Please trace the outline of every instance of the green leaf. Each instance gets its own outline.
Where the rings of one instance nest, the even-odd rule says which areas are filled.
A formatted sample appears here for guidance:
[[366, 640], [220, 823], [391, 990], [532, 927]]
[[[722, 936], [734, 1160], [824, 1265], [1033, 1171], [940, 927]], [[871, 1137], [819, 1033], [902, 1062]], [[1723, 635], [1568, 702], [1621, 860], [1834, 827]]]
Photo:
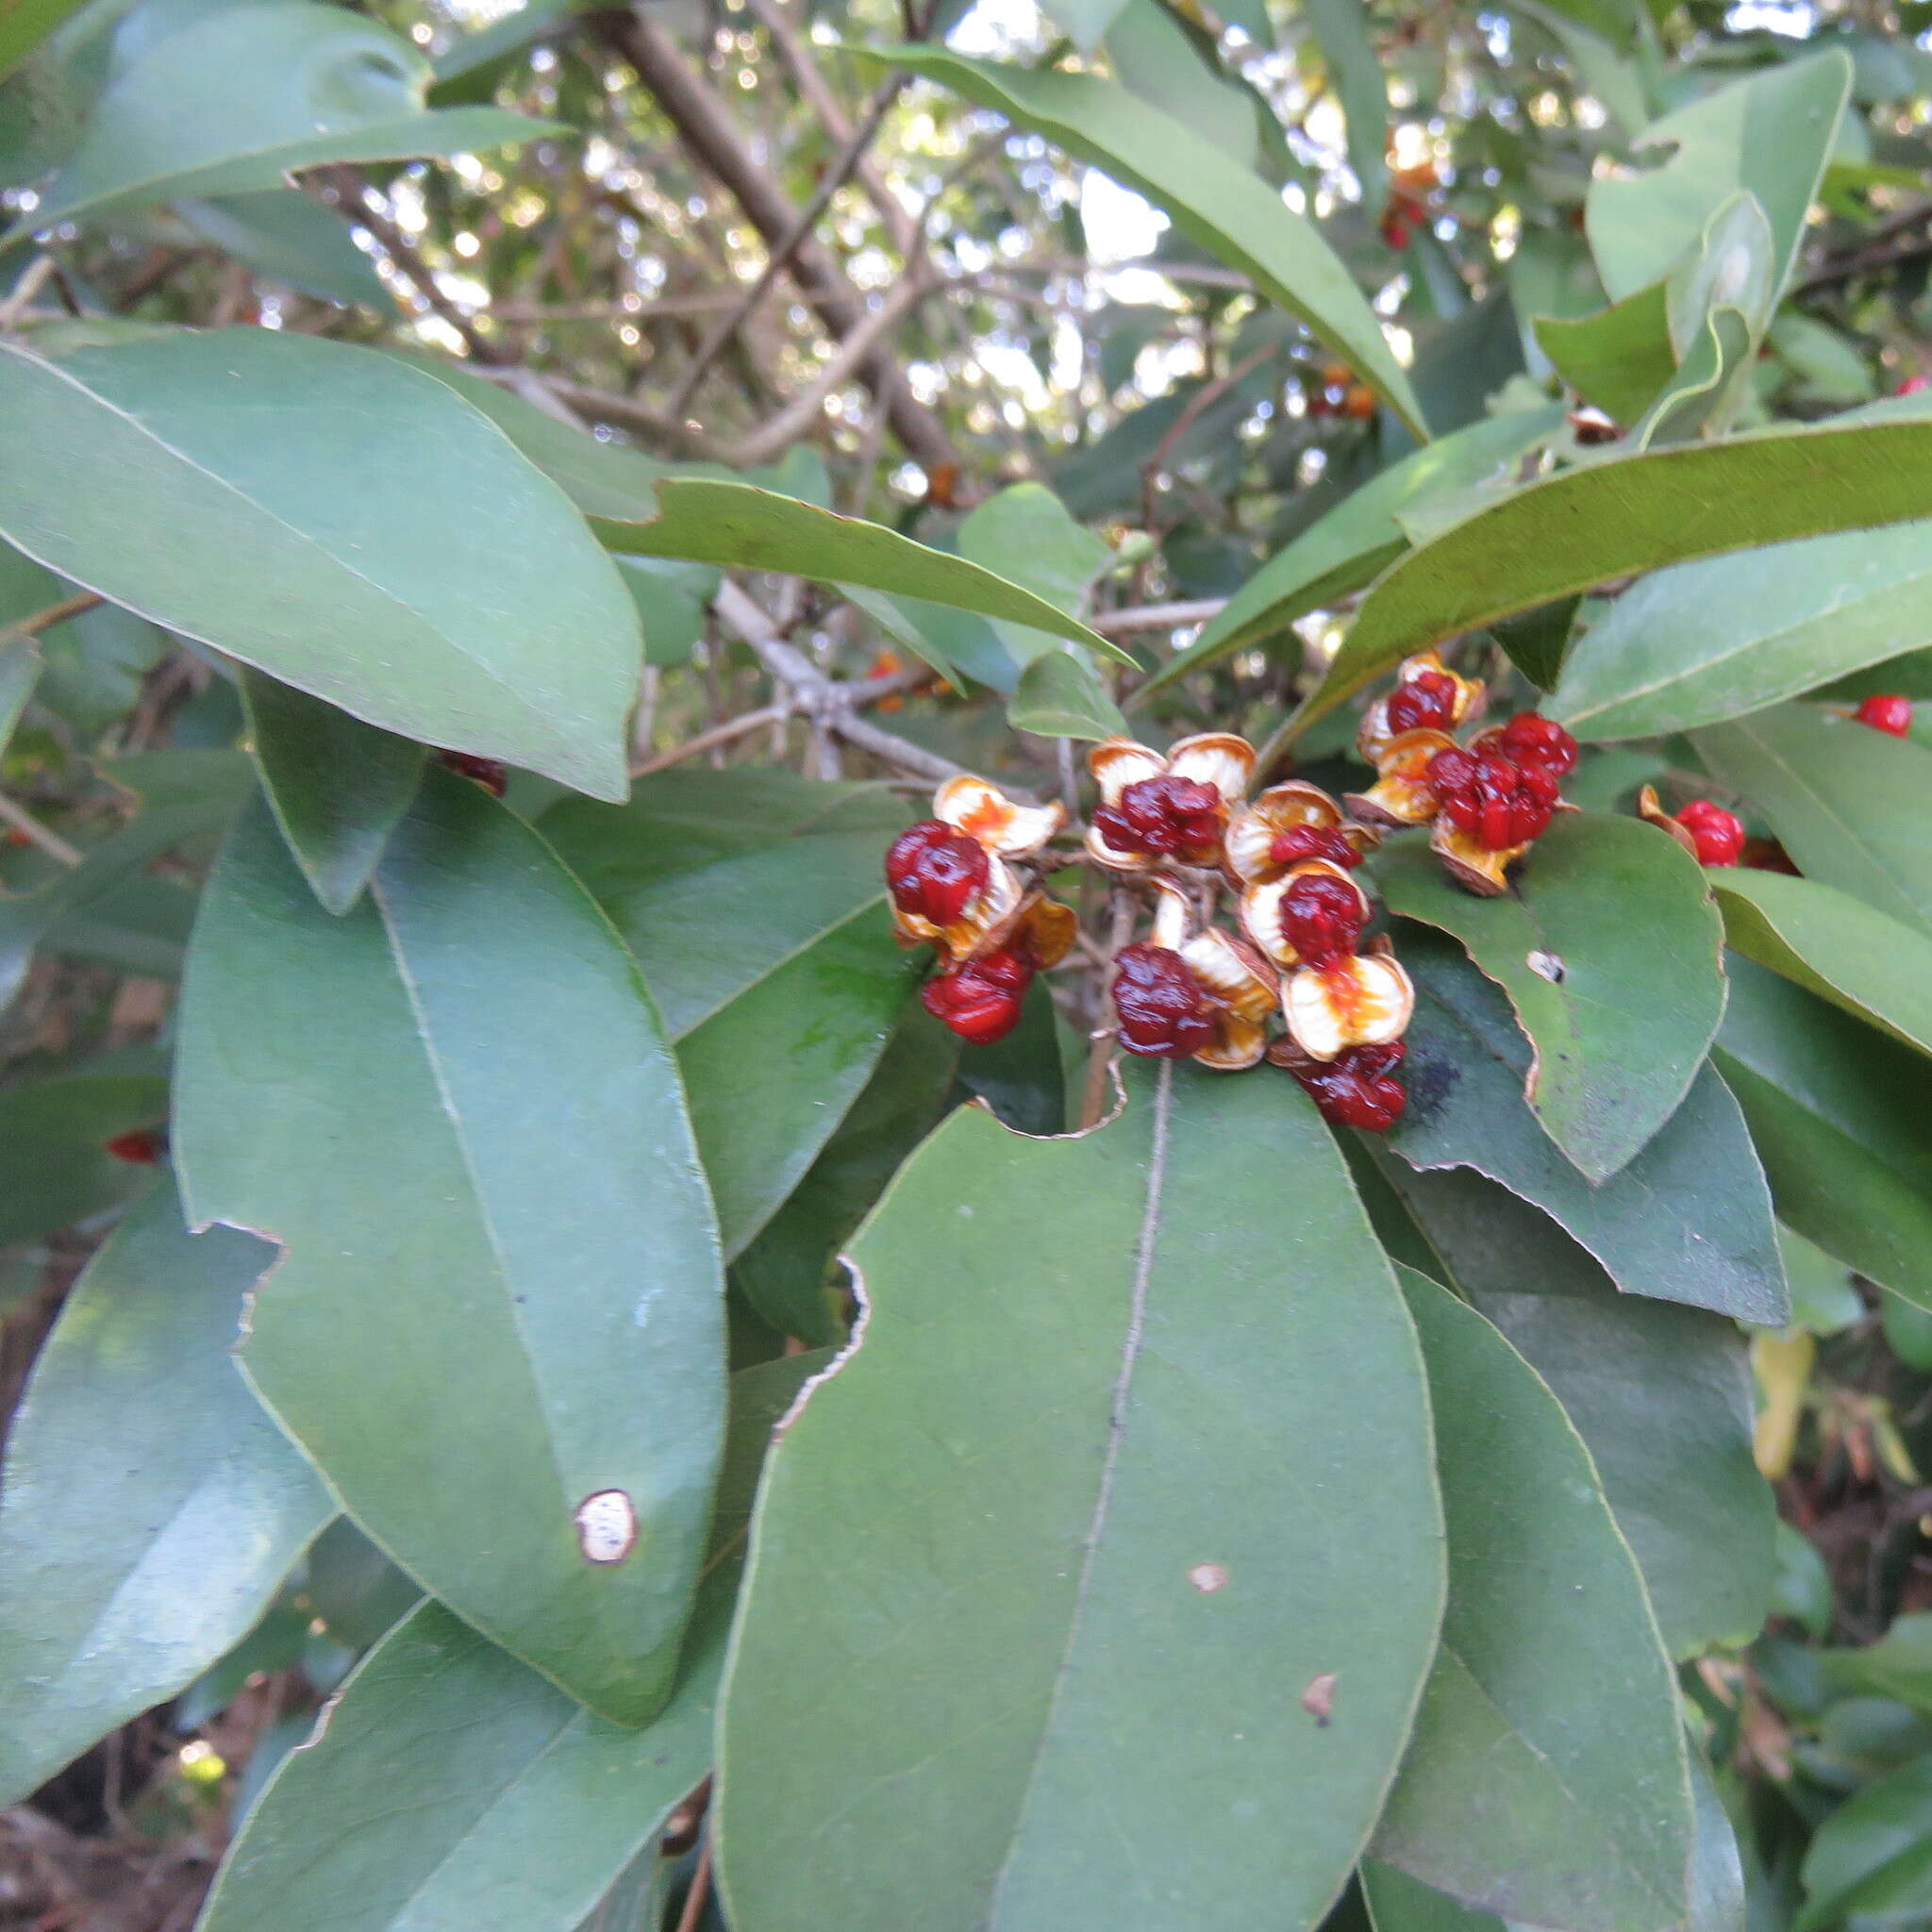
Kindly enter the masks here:
[[1508, 1932], [1504, 1922], [1492, 1914], [1476, 1911], [1390, 1866], [1372, 1858], [1364, 1862], [1359, 1876], [1371, 1917], [1372, 1932]]
[[0, 1245], [32, 1239], [118, 1207], [142, 1191], [150, 1177], [145, 1166], [115, 1157], [105, 1143], [124, 1132], [160, 1125], [167, 1112], [168, 1084], [159, 1069], [147, 1070], [154, 1057], [143, 1052], [130, 1057], [136, 1065], [126, 1068], [118, 1057], [69, 1074], [0, 1091]]
[[1924, 1061], [1877, 1032], [1770, 972], [1734, 957], [1729, 963], [1730, 997], [1713, 1057], [1742, 1108], [1772, 1186], [1779, 1218], [1825, 1251], [1922, 1307], [1932, 1309], [1932, 1135], [1926, 1131]]
[[[1835, 1334], [1864, 1318], [1864, 1302], [1851, 1283], [1849, 1268], [1800, 1235], [1781, 1225], [1778, 1231], [1779, 1245], [1792, 1296], [1791, 1324], [1821, 1336]], [[1895, 1298], [1888, 1297], [1888, 1305], [1895, 1304]]]
[[85, 586], [391, 731], [509, 761], [604, 797], [625, 795], [625, 730], [641, 654], [636, 611], [617, 575], [560, 492], [444, 386], [376, 352], [309, 337], [247, 328], [166, 336], [46, 361], [16, 348], [1, 348], [0, 438], [18, 447], [60, 447], [61, 465], [11, 465], [0, 484], [0, 528], [25, 551]]
[[[1045, 599], [1057, 608], [1071, 612], [1084, 608], [1094, 581], [1113, 560], [1113, 547], [1072, 517], [1058, 496], [1039, 483], [1021, 483], [1002, 490], [974, 508], [958, 526], [958, 555]], [[1052, 639], [1029, 627], [1001, 622], [994, 627], [1009, 654], [1022, 664], [1054, 647]]]
[[[845, 1341], [844, 1293], [827, 1281], [835, 1260], [898, 1168], [939, 1120], [961, 1061], [959, 1039], [915, 1004], [898, 1025], [865, 1087], [796, 1188], [734, 1264], [733, 1278], [758, 1311], [781, 1333], [819, 1345]], [[1051, 999], [1041, 991], [1051, 1019]]]
[[1724, 1009], [1721, 924], [1697, 863], [1666, 835], [1632, 818], [1591, 812], [1562, 816], [1552, 825], [1508, 895], [1480, 900], [1452, 884], [1421, 833], [1396, 839], [1375, 859], [1374, 878], [1391, 910], [1443, 929], [1459, 940], [1482, 972], [1503, 988], [1534, 1048], [1524, 1093], [1547, 1133], [1585, 1177], [1600, 1182], [1623, 1169], [1671, 1118], [1702, 1063]]
[[1370, 214], [1379, 213], [1386, 201], [1386, 150], [1388, 140], [1388, 85], [1363, 0], [1306, 0], [1305, 15], [1321, 51], [1334, 92], [1344, 115], [1349, 164], [1360, 186], [1362, 203]]
[[1419, 403], [1369, 304], [1313, 224], [1293, 212], [1263, 179], [1232, 160], [1217, 144], [1113, 83], [1092, 75], [976, 60], [934, 48], [850, 46], [853, 56], [868, 63], [907, 68], [1046, 137], [1075, 158], [1103, 171], [1164, 210], [1182, 233], [1220, 260], [1251, 275], [1259, 292], [1302, 321], [1321, 341], [1345, 358], [1419, 437], [1427, 435]]
[[370, 257], [356, 244], [349, 225], [310, 195], [297, 190], [276, 187], [251, 192], [179, 201], [174, 211], [195, 234], [271, 280], [334, 302], [371, 308], [387, 317], [397, 306]]
[[332, 913], [344, 913], [357, 902], [379, 861], [384, 844], [415, 792], [425, 755], [423, 745], [367, 725], [346, 712], [244, 666], [241, 681], [253, 754], [265, 793], [289, 848], [322, 904]]
[[[1415, 650], [1620, 576], [1690, 558], [1826, 532], [1907, 521], [1932, 510], [1932, 424], [1893, 418], [1844, 426], [1788, 427], [1696, 444], [1607, 457], [1536, 482], [1476, 512], [1405, 556], [1372, 588], [1324, 680], [1295, 715], [1301, 731]], [[1548, 713], [1569, 723], [1575, 714], [1560, 690]], [[1589, 651], [1587, 639], [1573, 654], [1573, 663]]]
[[871, 1926], [1168, 1929], [1183, 1898], [1191, 1924], [1313, 1925], [1342, 1887], [1392, 1776], [1434, 1643], [1441, 1589], [1441, 1530], [1414, 1335], [1326, 1131], [1288, 1083], [1182, 1070], [1136, 1075], [1125, 1116], [1086, 1138], [1041, 1142], [1014, 1136], [977, 1108], [957, 1111], [905, 1168], [855, 1246], [870, 1316], [857, 1350], [791, 1422], [767, 1471], [724, 1702], [717, 1856], [730, 1918], [766, 1932]]
[[431, 66], [419, 48], [341, 8], [276, 0], [275, 4], [228, 7], [171, 32], [115, 75], [94, 106], [79, 141], [29, 214], [0, 239], [0, 250], [64, 222], [156, 201], [254, 192], [278, 187], [289, 172], [332, 162], [369, 162], [477, 151], [562, 129], [491, 107], [431, 112], [423, 106]]
[[1912, 1612], [1897, 1616], [1883, 1636], [1874, 1642], [1855, 1648], [1824, 1651], [1819, 1657], [1825, 1672], [1836, 1683], [1853, 1691], [1897, 1700], [1924, 1713], [1932, 1714], [1932, 1613]]
[[1041, 652], [1026, 662], [1008, 707], [1008, 718], [1013, 728], [1044, 736], [1097, 741], [1127, 733], [1127, 723], [1091, 663], [1069, 651], [1053, 649]]
[[1786, 285], [1811, 203], [1815, 199], [1849, 92], [1852, 66], [1844, 54], [1836, 50], [1774, 66], [1653, 122], [1635, 144], [1639, 156], [1664, 155], [1661, 164], [1641, 173], [1626, 169], [1599, 174], [1591, 182], [1586, 207], [1588, 235], [1606, 286], [1613, 300], [1623, 300], [1666, 274], [1678, 256], [1697, 243], [1709, 218], [1741, 188], [1755, 194], [1769, 217], [1774, 240], [1772, 287], [1780, 292]]
[[1408, 926], [1398, 935], [1397, 951], [1416, 983], [1418, 997], [1405, 1070], [1411, 1094], [1408, 1109], [1386, 1142], [1411, 1168], [1472, 1168], [1541, 1208], [1598, 1260], [1624, 1292], [1709, 1308], [1741, 1319], [1780, 1325], [1789, 1316], [1789, 1301], [1772, 1220], [1770, 1193], [1737, 1104], [1709, 1068], [1699, 1071], [1670, 1120], [1622, 1170], [1595, 1185], [1575, 1169], [1541, 1129], [1522, 1096], [1531, 1053], [1504, 994], [1446, 941]]
[[1764, 546], [1748, 554], [1659, 570], [1624, 593], [1575, 645], [1547, 711], [1585, 739], [1601, 741], [1650, 736], [1707, 725], [1764, 708], [1897, 656], [1903, 642], [1932, 632], [1932, 574], [1926, 524], [1913, 523], [1888, 529], [1859, 530]]
[[1932, 749], [1809, 707], [1789, 706], [1701, 731], [1692, 740], [1699, 758], [1715, 779], [1755, 801], [1800, 870], [1932, 938]]
[[[357, 1523], [431, 1593], [602, 1713], [636, 1724], [664, 1702], [694, 1584], [722, 1424], [724, 1341], [716, 1234], [671, 1056], [635, 967], [606, 921], [535, 834], [475, 785], [434, 769], [389, 843], [365, 901], [338, 920], [318, 907], [261, 807], [244, 817], [208, 884], [183, 992], [175, 1132], [192, 1216], [267, 1231], [285, 1251], [256, 1303], [243, 1363], [257, 1388], [331, 1479]], [[605, 1542], [577, 1521], [591, 1497], [617, 1533]]]
[[30, 636], [0, 634], [0, 755], [4, 753], [42, 675], [42, 661], [36, 641]]
[[1831, 887], [1787, 874], [1728, 867], [1710, 874], [1730, 946], [1924, 1053], [1932, 1053], [1932, 938]]
[[1924, 1924], [1932, 1911], [1932, 1757], [1923, 1757], [1857, 1792], [1824, 1822], [1806, 1853], [1802, 1872], [1807, 1901], [1795, 1921], [1796, 1932], [1816, 1932], [1842, 1922], [1884, 1926]]
[[1406, 551], [1409, 542], [1396, 515], [1413, 506], [1507, 478], [1517, 458], [1561, 427], [1565, 416], [1560, 405], [1486, 419], [1424, 445], [1374, 476], [1305, 531], [1250, 578], [1193, 642], [1144, 682], [1137, 697], [1146, 695], [1247, 645], [1284, 631], [1295, 619], [1357, 590]]
[[1752, 1456], [1753, 1400], [1743, 1339], [1734, 1323], [1706, 1311], [1618, 1294], [1600, 1268], [1544, 1216], [1475, 1175], [1402, 1174], [1390, 1164], [1410, 1210], [1454, 1265], [1456, 1282], [1550, 1386], [1591, 1452], [1606, 1496], [1636, 1556], [1671, 1655], [1681, 1657], [1714, 1644], [1747, 1642], [1763, 1623], [1774, 1567], [1774, 1501]]
[[7, 0], [0, 7], [0, 79], [12, 72], [30, 52], [48, 37], [62, 21], [81, 5], [84, 0]]
[[1241, 82], [1229, 78], [1211, 51], [1211, 40], [1204, 46], [1159, 0], [1134, 0], [1116, 16], [1104, 40], [1108, 65], [1116, 83], [1208, 142], [1241, 168], [1252, 169], [1260, 158], [1260, 129], [1255, 98]]
[[750, 1491], [773, 1427], [823, 1357], [795, 1357], [743, 1373], [731, 1383], [734, 1467], [675, 1693], [661, 1714], [641, 1729], [624, 1728], [588, 1710], [431, 1601], [419, 1606], [348, 1679], [308, 1747], [287, 1757], [234, 1843], [201, 1922], [202, 1932], [250, 1932], [270, 1923], [286, 1932], [375, 1932], [488, 1926], [491, 1932], [572, 1932], [710, 1767], [712, 1712], [727, 1637]]
[[1602, 1492], [1589, 1451], [1550, 1390], [1483, 1317], [1419, 1273], [1399, 1274], [1427, 1365], [1449, 1551], [1449, 1594], [1440, 1646], [1407, 1752], [1373, 1840], [1374, 1855], [1472, 1906], [1575, 1932], [1676, 1928], [1683, 1919], [1692, 1809], [1674, 1682], [1637, 1564]]
[[321, 1482], [257, 1404], [230, 1357], [245, 1296], [273, 1251], [228, 1228], [190, 1237], [171, 1178], [164, 1173], [96, 1255], [72, 1292], [38, 1363], [11, 1433], [0, 1520], [0, 1554], [9, 1584], [0, 1598], [0, 1642], [8, 1660], [8, 1688], [0, 1726], [0, 1804], [23, 1798], [104, 1733], [178, 1691], [251, 1629], [293, 1561], [335, 1508]]
[[1661, 277], [1606, 308], [1579, 318], [1539, 317], [1531, 324], [1537, 342], [1566, 384], [1622, 425], [1635, 424], [1675, 375], [1677, 359], [1669, 328], [1667, 286]]
[[835, 585], [846, 584], [965, 609], [1070, 639], [1131, 666], [1134, 658], [1051, 603], [965, 558], [929, 548], [883, 525], [847, 516], [746, 483], [686, 476], [662, 478], [655, 486], [657, 516], [637, 522], [592, 515], [592, 529], [612, 551], [791, 575]]
[[1092, 53], [1108, 29], [1128, 0], [1050, 0], [1042, 9], [1048, 19], [1064, 31], [1082, 53]]
[[[546, 816], [543, 827], [632, 947], [677, 1052], [728, 1258], [741, 1252], [797, 1185], [871, 1075], [904, 1005], [917, 963], [893, 943], [884, 898], [883, 855], [908, 814], [885, 793], [765, 774], [723, 774], [708, 794], [692, 789], [693, 774], [662, 774], [621, 809], [571, 801]], [[728, 815], [743, 814], [734, 836]]]

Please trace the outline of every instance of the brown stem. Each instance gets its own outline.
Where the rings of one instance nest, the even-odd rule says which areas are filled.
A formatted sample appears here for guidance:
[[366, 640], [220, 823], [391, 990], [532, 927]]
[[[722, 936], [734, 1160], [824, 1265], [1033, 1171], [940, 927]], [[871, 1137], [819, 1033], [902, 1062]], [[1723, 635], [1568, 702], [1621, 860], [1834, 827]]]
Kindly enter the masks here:
[[677, 1922], [676, 1932], [693, 1932], [703, 1914], [710, 1888], [712, 1862], [712, 1839], [708, 1832], [700, 1850], [691, 1883]]
[[1099, 1009], [1091, 1035], [1079, 1123], [1081, 1131], [1096, 1126], [1105, 1109], [1117, 1028], [1105, 1021], [1117, 968], [1118, 955], [1131, 940], [1136, 913], [1135, 900], [1124, 887], [1117, 884], [1112, 889], [1110, 925]]

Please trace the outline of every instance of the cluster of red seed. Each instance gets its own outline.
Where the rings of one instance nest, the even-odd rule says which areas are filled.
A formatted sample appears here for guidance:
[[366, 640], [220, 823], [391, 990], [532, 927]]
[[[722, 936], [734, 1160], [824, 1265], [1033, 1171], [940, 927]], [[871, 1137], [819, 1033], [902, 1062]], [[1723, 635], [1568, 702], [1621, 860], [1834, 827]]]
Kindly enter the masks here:
[[1195, 864], [1210, 862], [1220, 844], [1226, 811], [1220, 794], [1209, 785], [1170, 774], [1143, 779], [1124, 787], [1116, 805], [1096, 808], [1091, 824], [1108, 844], [1118, 851]]
[[920, 991], [925, 1008], [960, 1037], [974, 1044], [990, 1044], [1008, 1035], [1019, 1022], [1025, 995], [1035, 974], [1036, 967], [1015, 949], [997, 949], [927, 981]]
[[1483, 734], [1467, 747], [1452, 747], [1437, 753], [1427, 767], [1426, 779], [1441, 811], [1457, 829], [1487, 850], [1496, 852], [1519, 848], [1535, 841], [1547, 829], [1560, 801], [1560, 779], [1576, 765], [1577, 742], [1567, 730], [1532, 711], [1512, 717], [1504, 726]]
[[[943, 928], [956, 924], [990, 880], [992, 859], [980, 842], [941, 820], [924, 820], [902, 833], [888, 851], [885, 869], [889, 893], [899, 910]], [[986, 1045], [1005, 1037], [1017, 1024], [1036, 968], [1019, 950], [1005, 947], [969, 959], [925, 982], [921, 998], [928, 1011], [967, 1041]]]
[[1400, 1040], [1383, 1044], [1364, 1044], [1346, 1049], [1332, 1062], [1289, 1063], [1289, 1068], [1314, 1102], [1324, 1120], [1335, 1125], [1347, 1125], [1373, 1132], [1387, 1132], [1406, 1109], [1407, 1091], [1393, 1071], [1406, 1059], [1407, 1043]]
[[1213, 1005], [1179, 953], [1171, 948], [1150, 943], [1126, 946], [1117, 957], [1112, 996], [1119, 1023], [1119, 1038], [1125, 1050], [1140, 1057], [1187, 1059], [1208, 1043], [1215, 1033]]

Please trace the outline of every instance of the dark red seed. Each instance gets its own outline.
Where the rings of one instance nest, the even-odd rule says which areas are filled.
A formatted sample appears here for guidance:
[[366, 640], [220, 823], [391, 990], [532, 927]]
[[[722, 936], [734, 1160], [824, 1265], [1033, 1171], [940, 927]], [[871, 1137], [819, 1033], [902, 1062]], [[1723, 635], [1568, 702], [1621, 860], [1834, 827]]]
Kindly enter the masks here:
[[990, 874], [990, 858], [978, 842], [939, 820], [917, 823], [894, 841], [886, 858], [886, 876], [892, 900], [901, 911], [944, 928], [958, 920], [974, 895], [984, 888]]
[[1486, 733], [1478, 742], [1481, 746], [1495, 743], [1520, 764], [1537, 764], [1560, 778], [1574, 769], [1579, 754], [1578, 742], [1564, 727], [1532, 711], [1516, 715], [1496, 731]]
[[1034, 968], [1011, 951], [996, 951], [926, 982], [920, 992], [925, 1008], [953, 1031], [972, 1043], [990, 1044], [1007, 1036], [1018, 1023]]
[[1738, 865], [1745, 841], [1745, 828], [1740, 817], [1709, 800], [1692, 800], [1676, 814], [1677, 821], [1692, 837], [1699, 861], [1706, 866], [1727, 867]]
[[154, 1164], [159, 1159], [165, 1144], [160, 1134], [151, 1129], [136, 1129], [114, 1136], [103, 1143], [104, 1151], [118, 1159], [134, 1164]]
[[499, 798], [503, 796], [507, 786], [506, 767], [501, 761], [453, 750], [444, 750], [440, 755], [440, 761], [444, 767], [460, 775], [473, 779]]
[[1451, 749], [1436, 754], [1426, 772], [1427, 783], [1453, 824], [1489, 850], [1502, 850], [1529, 842], [1547, 828], [1559, 797], [1557, 777], [1538, 763], [1521, 763], [1492, 742], [1467, 749]]
[[1355, 952], [1366, 916], [1361, 895], [1354, 885], [1330, 874], [1307, 874], [1293, 880], [1281, 900], [1280, 927], [1284, 938], [1306, 964], [1319, 968], [1331, 967]]
[[1115, 806], [1097, 808], [1093, 823], [1109, 847], [1124, 853], [1200, 860], [1211, 857], [1221, 838], [1225, 809], [1220, 793], [1209, 785], [1168, 774], [1126, 785]]
[[1913, 702], [1900, 694], [1883, 694], [1866, 697], [1858, 706], [1855, 714], [1858, 722], [1892, 736], [1903, 738], [1909, 734], [1913, 719]]
[[1406, 1057], [1406, 1044], [1400, 1041], [1384, 1044], [1361, 1045], [1347, 1048], [1333, 1061], [1297, 1072], [1295, 1075], [1330, 1124], [1354, 1126], [1374, 1132], [1386, 1132], [1405, 1111], [1407, 1091], [1392, 1073]]
[[1386, 701], [1385, 713], [1388, 730], [1391, 735], [1416, 729], [1447, 729], [1454, 724], [1457, 687], [1455, 678], [1445, 672], [1424, 671], [1398, 685]]
[[1291, 827], [1276, 835], [1270, 845], [1270, 858], [1275, 865], [1290, 866], [1310, 860], [1323, 860], [1350, 870], [1362, 863], [1361, 855], [1339, 827], [1304, 824]]
[[1120, 1039], [1126, 1050], [1141, 1057], [1184, 1059], [1210, 1042], [1215, 1031], [1213, 1007], [1179, 954], [1168, 948], [1142, 943], [1126, 947], [1118, 955], [1112, 995], [1120, 1022]]

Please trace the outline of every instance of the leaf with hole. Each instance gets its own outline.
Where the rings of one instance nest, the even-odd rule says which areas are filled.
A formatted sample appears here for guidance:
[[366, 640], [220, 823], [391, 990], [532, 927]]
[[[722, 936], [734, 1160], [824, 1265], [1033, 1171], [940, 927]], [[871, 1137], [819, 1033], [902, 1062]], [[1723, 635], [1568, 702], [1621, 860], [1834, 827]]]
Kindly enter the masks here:
[[191, 1215], [261, 1231], [285, 1250], [257, 1299], [242, 1364], [262, 1396], [326, 1474], [359, 1525], [432, 1593], [541, 1672], [617, 1722], [641, 1723], [668, 1694], [703, 1544], [723, 1419], [723, 1315], [716, 1230], [671, 1052], [635, 967], [610, 925], [540, 839], [475, 784], [432, 769], [357, 908], [338, 919], [317, 905], [262, 806], [246, 814], [209, 883], [184, 985], [177, 1067], [176, 1149]]
[[1537, 844], [1508, 895], [1480, 900], [1452, 885], [1421, 833], [1398, 837], [1374, 859], [1374, 879], [1391, 911], [1451, 932], [1507, 994], [1533, 1047], [1525, 1095], [1544, 1129], [1587, 1179], [1601, 1182], [1623, 1169], [1670, 1120], [1705, 1058], [1724, 1008], [1721, 923], [1697, 863], [1667, 836], [1633, 818], [1587, 811], [1559, 817]]

